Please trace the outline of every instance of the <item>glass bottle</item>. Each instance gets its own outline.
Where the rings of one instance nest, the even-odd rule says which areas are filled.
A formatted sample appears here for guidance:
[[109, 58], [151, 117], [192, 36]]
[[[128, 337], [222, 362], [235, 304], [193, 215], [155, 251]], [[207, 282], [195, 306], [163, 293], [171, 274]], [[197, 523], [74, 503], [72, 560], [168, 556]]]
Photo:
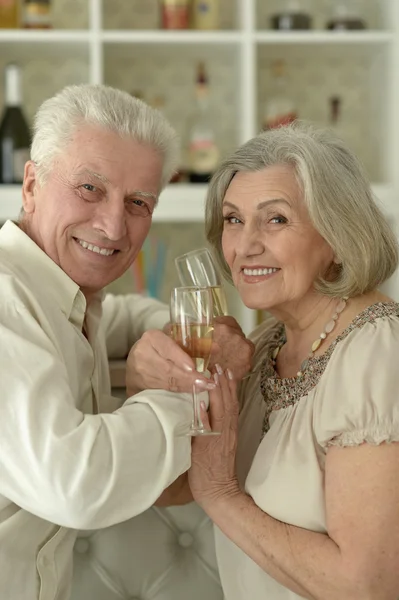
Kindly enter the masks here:
[[360, 8], [357, 0], [331, 0], [330, 17], [326, 24], [326, 29], [338, 31], [353, 30], [362, 30], [367, 28], [366, 23], [362, 17]]
[[23, 181], [25, 163], [29, 160], [30, 152], [30, 131], [22, 109], [21, 80], [21, 72], [19, 66], [12, 64], [8, 64], [5, 69], [5, 104], [2, 116], [0, 122], [0, 183], [5, 184], [17, 184]]
[[309, 3], [308, 0], [280, 0], [279, 7], [281, 7], [280, 12], [272, 15], [270, 19], [270, 23], [271, 29], [284, 31], [295, 30], [307, 30], [312, 28], [312, 18], [308, 8]]
[[0, 0], [0, 28], [19, 28], [19, 0]]
[[295, 103], [289, 94], [288, 89], [288, 85], [285, 72], [285, 63], [281, 59], [273, 62], [271, 66], [272, 74], [272, 80], [271, 84], [272, 92], [265, 105], [262, 128], [266, 130], [289, 124], [295, 120], [298, 116], [297, 108]]
[[197, 68], [195, 91], [196, 106], [193, 113], [189, 119], [188, 124], [187, 144], [188, 156], [188, 177], [190, 182], [195, 183], [204, 183], [208, 182], [216, 168], [219, 161], [219, 150], [217, 145], [215, 129], [210, 109], [208, 76], [206, 72], [204, 63], [200, 62]]

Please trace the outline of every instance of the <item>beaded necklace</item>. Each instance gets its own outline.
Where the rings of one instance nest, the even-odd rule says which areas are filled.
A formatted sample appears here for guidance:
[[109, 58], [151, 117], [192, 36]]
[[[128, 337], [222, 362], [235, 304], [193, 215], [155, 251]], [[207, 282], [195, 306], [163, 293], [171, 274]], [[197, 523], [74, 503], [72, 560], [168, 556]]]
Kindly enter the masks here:
[[[349, 297], [343, 297], [339, 302], [331, 319], [327, 322], [319, 336], [312, 344], [309, 354], [301, 364], [296, 376], [300, 378], [308, 366], [310, 360], [323, 342], [334, 329], [340, 315], [345, 308]], [[286, 342], [285, 334], [280, 344], [273, 350], [271, 361], [274, 367], [276, 364], [277, 357], [281, 349]]]

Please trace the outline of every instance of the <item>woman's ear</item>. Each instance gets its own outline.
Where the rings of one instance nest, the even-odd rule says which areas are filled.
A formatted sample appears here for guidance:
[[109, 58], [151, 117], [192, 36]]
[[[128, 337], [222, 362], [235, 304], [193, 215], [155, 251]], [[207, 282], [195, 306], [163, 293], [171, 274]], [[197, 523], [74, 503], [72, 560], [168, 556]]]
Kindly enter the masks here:
[[335, 256], [333, 260], [334, 264], [338, 265], [342, 265], [342, 261], [340, 260], [336, 257]]
[[26, 214], [34, 213], [36, 201], [36, 195], [35, 195], [37, 184], [38, 186], [37, 180], [36, 167], [35, 163], [31, 160], [26, 162], [24, 170], [24, 177], [22, 189], [22, 198], [23, 208]]

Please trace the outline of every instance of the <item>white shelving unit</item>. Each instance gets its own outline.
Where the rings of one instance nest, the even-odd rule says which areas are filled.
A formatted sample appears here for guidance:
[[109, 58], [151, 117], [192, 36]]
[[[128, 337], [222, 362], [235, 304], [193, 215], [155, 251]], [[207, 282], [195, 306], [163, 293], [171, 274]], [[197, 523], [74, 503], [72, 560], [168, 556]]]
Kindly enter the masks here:
[[[136, 70], [142, 59], [164, 54], [173, 60], [179, 56], [208, 58], [212, 69], [220, 56], [223, 61], [222, 73], [229, 67], [225, 85], [230, 86], [225, 106], [220, 106], [221, 118], [230, 118], [231, 137], [227, 150], [248, 140], [259, 130], [259, 108], [262, 103], [262, 60], [278, 56], [299, 61], [305, 66], [314, 61], [339, 62], [344, 69], [351, 60], [363, 61], [353, 65], [366, 64], [362, 92], [367, 108], [363, 118], [360, 150], [372, 147], [373, 153], [368, 155], [375, 193], [388, 213], [395, 219], [399, 216], [398, 194], [399, 190], [399, 13], [399, 2], [395, 0], [363, 0], [365, 6], [378, 15], [368, 30], [351, 32], [333, 32], [320, 29], [303, 32], [279, 32], [263, 29], [266, 6], [262, 0], [222, 0], [226, 18], [223, 30], [206, 32], [118, 29], [109, 26], [106, 16], [110, 0], [75, 0], [75, 4], [81, 2], [85, 16], [80, 29], [56, 29], [48, 31], [0, 30], [0, 69], [6, 61], [17, 60], [26, 65], [35, 58], [42, 66], [42, 74], [47, 68], [57, 73], [59, 61], [71, 60], [71, 67], [63, 71], [65, 79], [51, 83], [51, 71], [46, 78], [50, 93], [35, 72], [27, 84], [24, 95], [33, 103], [38, 103], [57, 88], [72, 82], [115, 83], [110, 65], [129, 60]], [[165, 190], [153, 218], [159, 222], [202, 222], [206, 185], [173, 184]], [[2, 186], [0, 190], [0, 221], [17, 216], [21, 203], [21, 192], [18, 186]], [[238, 316], [245, 331], [250, 331], [254, 324], [254, 312], [243, 309]], [[328, 67], [316, 76], [328, 78]], [[182, 90], [172, 82], [174, 94]], [[62, 3], [67, 11], [67, 0], [53, 0]], [[228, 114], [227, 99], [233, 107]], [[326, 0], [315, 0], [320, 4]]]

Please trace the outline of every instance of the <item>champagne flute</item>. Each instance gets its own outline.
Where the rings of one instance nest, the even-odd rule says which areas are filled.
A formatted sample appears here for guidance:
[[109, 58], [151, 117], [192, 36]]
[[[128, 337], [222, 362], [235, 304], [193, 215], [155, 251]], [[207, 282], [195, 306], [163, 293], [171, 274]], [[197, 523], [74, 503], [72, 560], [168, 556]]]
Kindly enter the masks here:
[[211, 254], [207, 248], [200, 248], [179, 256], [174, 260], [181, 284], [183, 286], [208, 287], [212, 291], [214, 317], [228, 315], [227, 302], [225, 292], [222, 285], [222, 278], [216, 267]]
[[[197, 371], [202, 373], [206, 371], [211, 352], [213, 333], [213, 302], [210, 288], [182, 287], [172, 288], [170, 303], [170, 314], [173, 338], [178, 344], [193, 360]], [[218, 435], [219, 433], [205, 429], [201, 417], [197, 387], [194, 382], [192, 391], [193, 409], [193, 420], [188, 435], [194, 436], [203, 435]]]

